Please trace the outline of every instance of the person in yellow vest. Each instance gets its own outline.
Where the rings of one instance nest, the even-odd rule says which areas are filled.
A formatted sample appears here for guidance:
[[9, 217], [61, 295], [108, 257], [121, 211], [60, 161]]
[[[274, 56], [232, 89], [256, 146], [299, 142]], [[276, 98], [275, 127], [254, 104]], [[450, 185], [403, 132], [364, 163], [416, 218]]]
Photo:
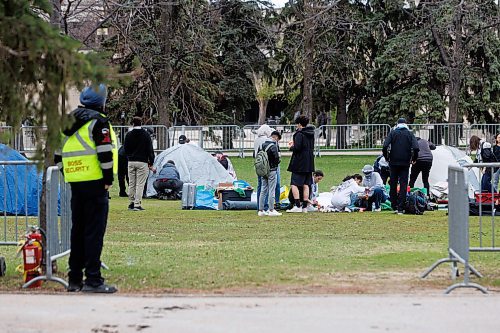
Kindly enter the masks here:
[[[71, 251], [69, 259], [69, 285], [67, 291], [72, 292], [79, 291], [93, 293], [114, 293], [118, 289], [114, 286], [105, 284], [100, 270], [101, 266], [100, 259], [109, 210], [108, 191], [113, 184], [113, 174], [117, 172], [117, 159], [116, 136], [105, 113], [105, 104], [107, 96], [107, 90], [104, 84], [97, 86], [87, 87], [81, 92], [80, 101], [81, 105], [70, 114], [74, 121], [71, 127], [63, 131], [64, 137], [60, 154], [56, 154], [56, 164], [62, 169], [66, 182], [70, 183], [72, 192], [71, 205], [72, 212]], [[83, 271], [85, 271], [85, 282], [83, 278]]]

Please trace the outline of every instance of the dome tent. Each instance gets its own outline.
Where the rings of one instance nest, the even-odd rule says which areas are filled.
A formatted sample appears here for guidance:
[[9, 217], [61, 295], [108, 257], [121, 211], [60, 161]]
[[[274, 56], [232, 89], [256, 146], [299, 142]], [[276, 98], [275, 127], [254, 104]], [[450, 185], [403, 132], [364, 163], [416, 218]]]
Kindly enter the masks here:
[[[153, 165], [158, 171], [170, 160], [174, 161], [180, 175], [181, 181], [202, 185], [214, 188], [221, 182], [228, 182], [232, 183], [233, 179], [226, 169], [210, 154], [205, 151], [201, 148], [197, 146], [189, 144], [181, 144], [170, 148], [162, 152], [156, 157]], [[157, 178], [156, 174], [150, 172], [147, 184], [146, 196], [150, 197], [156, 195], [156, 191], [153, 186], [153, 182]]]
[[[23, 215], [36, 216], [38, 213], [38, 203], [42, 188], [42, 175], [37, 170], [36, 165], [0, 165], [0, 212], [15, 215]], [[0, 161], [29, 161], [17, 151], [0, 143]]]
[[[442, 182], [448, 182], [448, 168], [450, 165], [457, 166], [462, 166], [466, 164], [473, 163], [472, 159], [463, 151], [451, 146], [442, 145], [436, 147], [436, 149], [432, 151], [433, 157], [433, 162], [429, 177], [429, 182], [431, 187], [437, 183]], [[471, 168], [467, 171], [467, 175], [469, 184], [469, 197], [473, 197], [475, 191], [480, 191], [480, 178], [478, 168]], [[418, 187], [423, 187], [420, 173], [415, 185]]]

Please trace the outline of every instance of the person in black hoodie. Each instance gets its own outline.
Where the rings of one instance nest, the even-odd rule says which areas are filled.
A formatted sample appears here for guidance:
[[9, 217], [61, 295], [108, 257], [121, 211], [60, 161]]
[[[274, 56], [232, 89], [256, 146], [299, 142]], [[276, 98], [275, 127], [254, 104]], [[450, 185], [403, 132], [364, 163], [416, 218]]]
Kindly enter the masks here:
[[154, 162], [154, 151], [151, 138], [148, 132], [141, 127], [142, 123], [142, 119], [139, 117], [134, 117], [132, 121], [133, 129], [127, 133], [124, 142], [125, 152], [127, 156], [128, 162], [129, 188], [129, 199], [130, 203], [128, 207], [129, 210], [140, 211], [144, 210], [141, 204], [141, 200], [150, 169], [154, 172], [156, 171], [152, 166]]
[[[113, 147], [116, 143], [109, 120], [105, 114], [105, 105], [107, 94], [106, 87], [101, 84], [98, 88], [88, 87], [83, 90], [80, 96], [81, 105], [69, 115], [75, 120], [70, 128], [63, 131], [65, 137], [61, 151], [57, 151], [55, 155], [55, 162], [65, 176], [65, 180], [70, 183], [72, 195], [71, 200], [72, 217], [71, 240], [71, 251], [69, 259], [68, 283], [67, 292], [113, 293], [117, 291], [116, 286], [106, 285], [100, 271], [101, 265], [100, 259], [107, 222], [109, 206], [109, 197], [108, 191], [113, 182], [113, 163], [115, 156]], [[85, 270], [85, 282], [83, 282], [83, 270]]]
[[430, 191], [429, 176], [433, 161], [433, 157], [432, 150], [436, 150], [436, 146], [433, 143], [419, 137], [418, 136], [417, 140], [419, 148], [418, 157], [416, 163], [412, 165], [410, 177], [410, 181], [409, 185], [412, 189], [421, 171], [422, 175], [422, 180], [423, 184], [427, 191], [427, 196], [430, 196]]
[[[405, 207], [409, 172], [410, 164], [416, 163], [418, 156], [419, 148], [417, 140], [406, 124], [405, 118], [400, 118], [397, 123], [396, 127], [392, 130], [384, 141], [383, 150], [383, 154], [390, 167], [390, 199], [393, 210], [398, 214], [402, 214]], [[397, 188], [399, 182], [399, 197]]]
[[[301, 115], [294, 121], [297, 125], [297, 130], [293, 136], [293, 141], [289, 142], [290, 151], [292, 151], [292, 156], [287, 170], [292, 173], [291, 180], [291, 190], [293, 194], [295, 206], [286, 212], [297, 213], [302, 212], [307, 213], [307, 207], [312, 177], [312, 173], [315, 169], [314, 162], [314, 139], [315, 137], [314, 126], [308, 126], [310, 120], [306, 117]], [[301, 205], [300, 196], [298, 187], [303, 186], [303, 196], [302, 208]]]

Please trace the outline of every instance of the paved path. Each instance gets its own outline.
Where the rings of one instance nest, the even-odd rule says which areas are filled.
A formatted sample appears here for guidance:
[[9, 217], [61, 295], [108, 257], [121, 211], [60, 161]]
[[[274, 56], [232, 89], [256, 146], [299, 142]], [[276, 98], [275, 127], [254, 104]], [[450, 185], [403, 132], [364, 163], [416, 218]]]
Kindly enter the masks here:
[[461, 294], [450, 295], [416, 296], [393, 295], [383, 296], [310, 296], [266, 297], [195, 297], [164, 296], [160, 297], [77, 295], [46, 295], [8, 294], [0, 295], [0, 333], [60, 332], [113, 333], [136, 332], [154, 333], [177, 332], [239, 332], [284, 332], [288, 333], [301, 332], [372, 332], [439, 333], [500, 332], [500, 295]]

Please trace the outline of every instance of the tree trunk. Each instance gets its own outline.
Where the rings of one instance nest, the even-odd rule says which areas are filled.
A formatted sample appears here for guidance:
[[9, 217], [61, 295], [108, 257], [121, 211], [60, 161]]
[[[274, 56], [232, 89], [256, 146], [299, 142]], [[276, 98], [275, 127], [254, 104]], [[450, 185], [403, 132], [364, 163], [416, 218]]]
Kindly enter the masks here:
[[267, 110], [268, 100], [264, 98], [258, 98], [259, 110], [258, 124], [261, 125], [265, 123], [266, 121]]
[[[162, 34], [160, 40], [163, 42], [161, 46], [163, 55], [166, 60], [158, 78], [156, 90], [154, 88], [156, 105], [158, 114], [158, 125], [163, 125], [170, 128], [171, 122], [169, 112], [171, 97], [171, 87], [172, 69], [170, 63], [172, 48], [171, 36], [173, 35], [173, 3], [166, 2], [161, 7], [161, 12], [160, 19], [162, 28]], [[166, 134], [160, 134], [158, 141], [158, 149], [166, 149], [169, 145], [169, 139]]]
[[[460, 70], [454, 67], [450, 72], [449, 105], [449, 116], [448, 120], [449, 124], [456, 124], [459, 120], [459, 103], [461, 83]], [[449, 126], [448, 141], [447, 145], [453, 146], [457, 146], [458, 142], [458, 134], [455, 126]]]
[[313, 80], [314, 70], [313, 66], [314, 58], [314, 31], [312, 15], [313, 15], [311, 0], [304, 0], [304, 8], [306, 21], [304, 26], [305, 32], [304, 39], [304, 63], [303, 86], [302, 114], [309, 118], [312, 122], [313, 100]]
[[347, 126], [337, 126], [340, 125], [347, 125], [347, 121], [346, 98], [346, 93], [344, 88], [340, 88], [337, 93], [337, 112], [336, 116], [337, 124], [336, 149], [347, 149]]

